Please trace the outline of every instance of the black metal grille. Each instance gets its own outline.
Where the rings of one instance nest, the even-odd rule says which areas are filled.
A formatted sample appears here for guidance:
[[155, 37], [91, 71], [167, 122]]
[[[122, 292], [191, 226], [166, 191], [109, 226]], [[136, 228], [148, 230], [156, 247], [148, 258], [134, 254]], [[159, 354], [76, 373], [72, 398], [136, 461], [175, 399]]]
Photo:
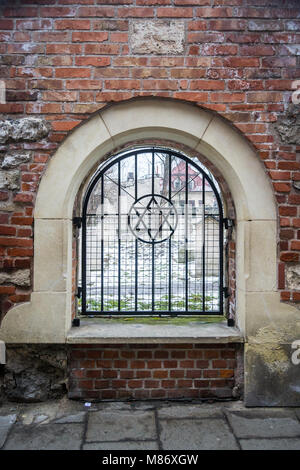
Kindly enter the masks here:
[[220, 193], [213, 177], [197, 160], [168, 149], [152, 148], [143, 148], [118, 155], [102, 165], [92, 180], [86, 193], [83, 209], [81, 242], [82, 246], [82, 270], [81, 277], [82, 291], [81, 308], [83, 314], [106, 315], [172, 315], [223, 314], [223, 214]]

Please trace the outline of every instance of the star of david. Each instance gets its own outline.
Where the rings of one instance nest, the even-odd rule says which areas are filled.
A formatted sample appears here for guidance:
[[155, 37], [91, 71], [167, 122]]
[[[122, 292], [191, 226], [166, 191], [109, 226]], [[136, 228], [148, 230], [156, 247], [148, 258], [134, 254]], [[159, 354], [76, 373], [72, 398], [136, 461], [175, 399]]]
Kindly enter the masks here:
[[162, 242], [172, 236], [176, 228], [177, 222], [177, 213], [172, 201], [161, 195], [154, 194], [140, 197], [132, 206], [128, 215], [129, 226], [135, 237], [142, 241], [150, 243], [152, 242], [157, 243]]

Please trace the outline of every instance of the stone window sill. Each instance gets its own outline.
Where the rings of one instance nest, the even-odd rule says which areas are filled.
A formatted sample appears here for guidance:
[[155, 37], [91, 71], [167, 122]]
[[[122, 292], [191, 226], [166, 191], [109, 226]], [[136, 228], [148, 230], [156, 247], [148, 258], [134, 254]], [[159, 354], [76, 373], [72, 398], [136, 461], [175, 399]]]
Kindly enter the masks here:
[[127, 324], [123, 321], [89, 318], [81, 319], [80, 327], [72, 327], [68, 333], [67, 338], [67, 343], [72, 344], [89, 344], [104, 343], [108, 344], [149, 343], [206, 343], [210, 344], [215, 343], [243, 343], [244, 339], [242, 333], [236, 328], [232, 327], [228, 327], [226, 322], [208, 323], [195, 321], [181, 325], [169, 323], [165, 323], [156, 325], [150, 324], [144, 324], [137, 322]]

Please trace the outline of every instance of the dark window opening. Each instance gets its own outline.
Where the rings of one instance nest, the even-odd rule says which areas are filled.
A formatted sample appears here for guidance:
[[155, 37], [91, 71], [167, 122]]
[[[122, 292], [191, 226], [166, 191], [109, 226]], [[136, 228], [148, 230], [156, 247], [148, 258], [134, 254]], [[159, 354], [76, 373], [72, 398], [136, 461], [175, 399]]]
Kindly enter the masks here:
[[149, 315], [153, 316], [176, 315], [223, 315], [223, 210], [219, 187], [213, 176], [198, 160], [169, 149], [155, 148], [141, 148], [119, 154], [100, 165], [89, 185], [83, 202], [81, 245], [82, 266], [81, 277], [82, 298], [80, 304], [82, 314], [107, 316], [116, 315]]

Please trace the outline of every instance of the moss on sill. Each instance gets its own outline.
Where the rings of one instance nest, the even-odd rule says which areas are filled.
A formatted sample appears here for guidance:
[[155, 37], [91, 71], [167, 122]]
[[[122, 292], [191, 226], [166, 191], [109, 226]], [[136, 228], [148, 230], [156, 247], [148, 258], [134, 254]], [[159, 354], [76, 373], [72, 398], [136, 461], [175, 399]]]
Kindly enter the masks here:
[[209, 324], [218, 323], [226, 321], [225, 316], [200, 316], [170, 317], [132, 317], [116, 316], [112, 317], [88, 316], [83, 315], [79, 318], [85, 322], [91, 322], [99, 324], [111, 324], [115, 323], [134, 324], [157, 325], [161, 324], [166, 325], [186, 325], [193, 324], [197, 325], [202, 324]]

